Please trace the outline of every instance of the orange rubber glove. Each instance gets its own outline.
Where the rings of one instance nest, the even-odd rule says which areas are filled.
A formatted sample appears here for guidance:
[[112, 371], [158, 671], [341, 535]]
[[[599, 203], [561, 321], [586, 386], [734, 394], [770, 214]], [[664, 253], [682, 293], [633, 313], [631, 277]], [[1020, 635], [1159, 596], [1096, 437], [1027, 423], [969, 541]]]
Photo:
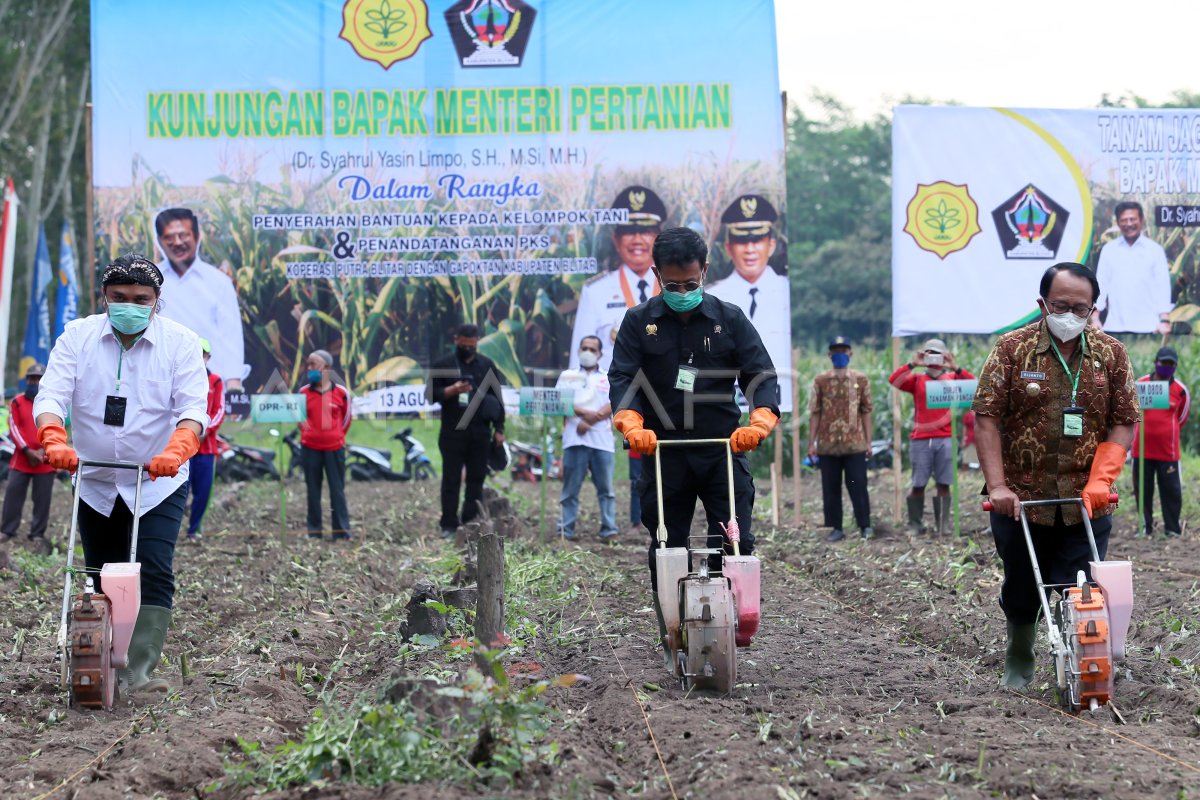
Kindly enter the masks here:
[[778, 422], [778, 417], [767, 408], [760, 407], [753, 410], [750, 415], [750, 426], [736, 428], [730, 438], [732, 451], [736, 453], [741, 453], [756, 449], [770, 433]]
[[199, 437], [190, 428], [178, 427], [173, 433], [167, 445], [161, 453], [153, 457], [148, 466], [148, 471], [152, 480], [162, 477], [175, 477], [183, 463], [197, 453], [200, 445]]
[[632, 451], [640, 455], [651, 456], [655, 454], [657, 447], [657, 436], [653, 431], [647, 430], [643, 427], [644, 419], [638, 412], [628, 409], [617, 412], [614, 418], [614, 425], [622, 434], [629, 444]]
[[79, 460], [76, 451], [67, 442], [67, 434], [65, 428], [59, 424], [50, 423], [42, 426], [38, 430], [38, 439], [45, 451], [47, 462], [56, 469], [65, 469], [73, 473], [77, 469]]
[[1097, 448], [1087, 483], [1080, 494], [1090, 519], [1109, 506], [1109, 496], [1124, 466], [1126, 455], [1126, 449], [1113, 442], [1103, 442]]

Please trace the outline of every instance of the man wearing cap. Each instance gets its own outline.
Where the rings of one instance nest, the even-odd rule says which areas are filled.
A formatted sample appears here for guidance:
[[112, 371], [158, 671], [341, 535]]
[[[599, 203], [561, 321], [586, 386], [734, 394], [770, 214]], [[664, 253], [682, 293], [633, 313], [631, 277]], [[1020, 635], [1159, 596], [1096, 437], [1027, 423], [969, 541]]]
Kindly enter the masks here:
[[[702, 237], [690, 228], [670, 228], [658, 236], [653, 243], [653, 261], [664, 292], [629, 311], [619, 333], [609, 375], [615, 426], [647, 463], [640, 483], [642, 520], [653, 535], [660, 523], [656, 499], [660, 490], [668, 547], [686, 547], [697, 499], [704, 503], [710, 547], [732, 550], [722, 526], [736, 519], [740, 532], [742, 555], [751, 555], [755, 544], [750, 525], [754, 488], [746, 452], [759, 447], [779, 420], [775, 371], [758, 333], [737, 306], [703, 294], [708, 249]], [[734, 455], [733, 474], [734, 509], [729, 508], [728, 454], [723, 446], [676, 447], [658, 451], [658, 440], [713, 439], [728, 439]], [[749, 425], [740, 426], [742, 411], [734, 401], [735, 384], [750, 403]], [[653, 558], [659, 543], [652, 534], [649, 555], [652, 589], [657, 585]], [[654, 458], [661, 458], [662, 487], [657, 486]], [[656, 592], [653, 597], [662, 636], [665, 630]]]
[[[132, 691], [167, 691], [167, 682], [150, 676], [159, 663], [172, 612], [174, 589], [173, 557], [186, 502], [189, 460], [198, 450], [207, 423], [207, 384], [198, 336], [188, 328], [155, 313], [163, 276], [154, 264], [139, 254], [120, 256], [103, 270], [101, 280], [106, 312], [71, 321], [54, 345], [33, 408], [46, 460], [57, 469], [77, 470], [81, 459], [146, 463], [150, 480], [142, 484], [136, 559], [141, 565], [141, 606], [129, 650], [129, 668], [120, 676], [123, 686]], [[137, 477], [135, 470], [84, 467], [78, 477], [79, 505], [78, 524], [87, 570], [103, 591], [98, 572], [105, 563], [129, 561]], [[73, 443], [69, 444], [63, 421], [71, 415]]]
[[[472, 323], [464, 323], [457, 328], [453, 340], [455, 351], [431, 364], [427, 388], [427, 401], [441, 404], [441, 422], [438, 444], [443, 461], [441, 489], [441, 517], [439, 522], [442, 538], [453, 538], [460, 523], [469, 522], [479, 515], [484, 481], [487, 473], [487, 455], [493, 442], [504, 442], [505, 413], [501, 388], [501, 376], [492, 360], [478, 352], [480, 328]], [[466, 483], [460, 517], [458, 504], [465, 470]]]
[[[633, 185], [621, 189], [611, 207], [625, 210], [628, 215], [626, 223], [616, 226], [613, 236], [614, 248], [621, 263], [616, 270], [601, 273], [588, 280], [583, 286], [573, 328], [570, 369], [579, 367], [579, 347], [584, 336], [593, 335], [606, 344], [600, 363], [601, 370], [609, 371], [618, 330], [627, 310], [661, 293], [657, 277], [652, 268], [652, 245], [667, 215], [665, 204], [655, 192], [645, 186]], [[631, 450], [629, 456], [631, 534], [641, 521], [640, 497], [637, 489], [642, 467], [639, 454]]]
[[[976, 444], [991, 506], [991, 531], [1005, 573], [999, 599], [1006, 618], [1007, 640], [1003, 685], [1017, 690], [1027, 687], [1034, 676], [1036, 625], [1042, 607], [1020, 519], [1022, 501], [1080, 498], [1090, 519], [1100, 559], [1105, 558], [1112, 522], [1109, 496], [1123, 468], [1139, 414], [1129, 358], [1121, 342], [1087, 324], [1101, 290], [1094, 273], [1081, 263], [1063, 262], [1047, 268], [1039, 286], [1041, 319], [999, 337], [983, 368], [973, 406], [976, 416]], [[1074, 505], [1028, 507], [1025, 511], [1044, 584], [1074, 584], [1079, 570], [1090, 578], [1091, 550], [1084, 529], [1080, 506]]]
[[1166, 381], [1169, 387], [1169, 408], [1144, 410], [1144, 437], [1145, 451], [1143, 463], [1139, 433], [1134, 435], [1132, 453], [1132, 475], [1135, 498], [1139, 495], [1144, 463], [1145, 496], [1142, 501], [1144, 532], [1148, 536], [1154, 531], [1153, 506], [1156, 481], [1161, 497], [1165, 536], [1169, 538], [1181, 536], [1180, 514], [1182, 505], [1182, 493], [1180, 469], [1180, 443], [1181, 429], [1187, 422], [1190, 410], [1190, 393], [1187, 387], [1175, 377], [1179, 356], [1173, 348], [1164, 346], [1157, 352], [1154, 372], [1139, 378], [1139, 382]]
[[746, 314], [762, 338], [779, 373], [778, 383], [784, 405], [791, 401], [791, 367], [790, 287], [787, 277], [776, 272], [768, 263], [778, 247], [774, 225], [778, 218], [778, 212], [764, 196], [748, 193], [735, 199], [720, 218], [726, 229], [725, 250], [733, 266], [733, 272], [725, 278], [712, 284], [707, 290], [715, 297], [738, 305]]
[[190, 460], [189, 483], [192, 500], [187, 536], [187, 541], [198, 544], [202, 539], [201, 527], [209, 500], [215, 472], [215, 461], [218, 450], [217, 432], [224, 419], [225, 410], [223, 382], [220, 376], [208, 368], [211, 357], [211, 343], [206, 339], [200, 340], [209, 386], [207, 412], [210, 422], [202, 438], [198, 452]]
[[200, 234], [198, 220], [189, 208], [168, 208], [158, 214], [155, 223], [158, 245], [165, 258], [157, 265], [164, 276], [161, 292], [161, 316], [175, 320], [216, 345], [212, 361], [213, 371], [222, 376], [229, 391], [240, 391], [247, 367], [244, 363], [244, 335], [237, 293], [232, 278], [198, 256]]
[[352, 400], [346, 388], [332, 378], [333, 357], [327, 350], [317, 349], [306, 358], [306, 381], [300, 390], [306, 401], [306, 420], [300, 424], [301, 459], [305, 477], [307, 494], [307, 531], [310, 538], [319, 540], [323, 536], [321, 499], [323, 478], [329, 483], [332, 540], [349, 540], [352, 536], [345, 491], [345, 439], [352, 422]]
[[867, 480], [867, 465], [870, 454], [873, 406], [868, 379], [864, 373], [849, 368], [852, 352], [850, 338], [836, 335], [829, 343], [829, 352], [832, 368], [815, 376], [810, 393], [810, 428], [809, 457], [817, 457], [822, 479], [822, 490], [825, 527], [832, 528], [825, 541], [836, 542], [844, 539], [841, 485], [843, 481], [850, 496], [855, 521], [863, 539], [871, 539], [874, 534], [870, 519], [870, 507]]
[[912, 488], [907, 500], [909, 528], [911, 535], [916, 536], [923, 532], [925, 488], [931, 475], [935, 479], [936, 493], [933, 503], [936, 535], [945, 535], [949, 529], [951, 514], [950, 486], [956, 466], [952, 461], [951, 432], [951, 409], [928, 409], [926, 395], [929, 382], [949, 380], [969, 380], [975, 377], [968, 370], [958, 367], [952, 354], [941, 339], [934, 338], [928, 340], [909, 362], [893, 372], [888, 381], [895, 389], [914, 395], [914, 427], [910, 442], [910, 457], [912, 465]]
[[3, 510], [0, 514], [0, 537], [6, 543], [15, 541], [20, 526], [23, 506], [28, 489], [32, 486], [33, 507], [30, 534], [32, 549], [46, 555], [52, 549], [45, 535], [56, 469], [46, 460], [45, 452], [38, 441], [33, 406], [45, 368], [41, 365], [33, 363], [26, 371], [26, 385], [23, 392], [14, 397], [10, 405], [9, 434], [16, 449], [9, 463], [10, 470], [4, 495]]

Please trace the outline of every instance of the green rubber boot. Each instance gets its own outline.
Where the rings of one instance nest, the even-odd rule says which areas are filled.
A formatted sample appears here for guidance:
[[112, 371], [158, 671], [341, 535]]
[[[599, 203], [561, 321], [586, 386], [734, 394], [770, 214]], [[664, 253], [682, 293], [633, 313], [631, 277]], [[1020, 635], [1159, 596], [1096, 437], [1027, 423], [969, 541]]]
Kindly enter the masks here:
[[132, 635], [128, 656], [128, 668], [121, 671], [121, 688], [130, 693], [153, 692], [166, 692], [170, 687], [166, 679], [149, 677], [160, 661], [165, 638], [172, 616], [172, 609], [156, 606], [142, 605]]
[[1007, 644], [1005, 660], [1005, 669], [1001, 684], [1009, 689], [1024, 690], [1033, 680], [1035, 668], [1035, 654], [1036, 624], [1018, 625], [1007, 621]]
[[924, 497], [917, 497], [909, 495], [906, 499], [908, 518], [908, 528], [910, 536], [915, 537], [921, 535], [923, 531]]

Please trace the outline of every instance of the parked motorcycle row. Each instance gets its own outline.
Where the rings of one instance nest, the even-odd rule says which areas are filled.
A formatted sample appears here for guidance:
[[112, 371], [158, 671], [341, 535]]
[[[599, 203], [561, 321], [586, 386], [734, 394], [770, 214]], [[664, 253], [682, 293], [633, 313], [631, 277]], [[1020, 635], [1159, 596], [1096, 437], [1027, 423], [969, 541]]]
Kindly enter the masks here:
[[[346, 462], [348, 478], [358, 481], [388, 481], [433, 480], [438, 476], [424, 446], [412, 433], [410, 426], [393, 435], [392, 439], [400, 441], [404, 451], [402, 463], [398, 471], [392, 468], [392, 451], [347, 442], [346, 451]], [[216, 463], [216, 478], [228, 482], [246, 481], [260, 479], [279, 480], [280, 476], [276, 450], [239, 444], [232, 439], [218, 435], [218, 451]], [[290, 478], [303, 471], [300, 464], [301, 450], [298, 431], [293, 431], [282, 438], [290, 453], [289, 464], [286, 475]]]

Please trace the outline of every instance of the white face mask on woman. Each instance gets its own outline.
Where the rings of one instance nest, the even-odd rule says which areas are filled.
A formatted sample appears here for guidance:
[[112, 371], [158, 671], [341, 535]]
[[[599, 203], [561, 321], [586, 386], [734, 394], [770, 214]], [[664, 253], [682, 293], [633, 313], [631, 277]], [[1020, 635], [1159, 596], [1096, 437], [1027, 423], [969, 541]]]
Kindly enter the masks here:
[[1050, 332], [1062, 342], [1069, 342], [1081, 335], [1087, 324], [1087, 318], [1077, 316], [1069, 311], [1058, 314], [1047, 314], [1047, 322]]

